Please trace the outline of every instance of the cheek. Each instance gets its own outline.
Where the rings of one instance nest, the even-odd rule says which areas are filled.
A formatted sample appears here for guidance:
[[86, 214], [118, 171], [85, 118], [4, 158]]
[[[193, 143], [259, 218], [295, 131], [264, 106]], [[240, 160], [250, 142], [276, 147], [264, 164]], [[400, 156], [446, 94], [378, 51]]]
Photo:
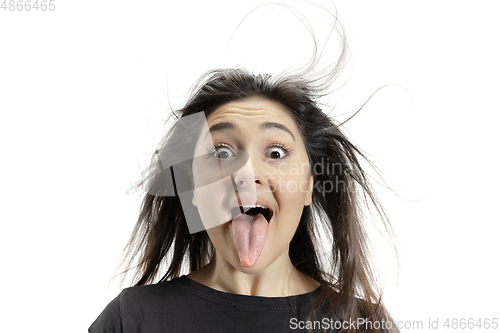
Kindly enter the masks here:
[[228, 261], [228, 255], [231, 251], [231, 244], [226, 241], [229, 235], [225, 233], [227, 232], [225, 225], [221, 225], [207, 230], [208, 235], [211, 241], [218, 253], [220, 253], [225, 260]]
[[294, 234], [300, 220], [306, 200], [309, 196], [308, 192], [309, 188], [309, 164], [307, 159], [300, 159], [293, 162], [287, 163], [275, 168], [276, 172], [270, 177], [270, 183], [279, 206], [279, 216], [277, 221], [277, 226], [279, 231], [275, 236], [290, 241]]
[[[275, 194], [275, 198], [280, 199], [282, 205], [289, 204], [289, 203], [295, 205], [299, 202], [303, 203], [309, 188], [309, 165], [306, 163], [301, 164], [296, 163], [289, 165], [282, 165], [273, 169], [268, 178], [272, 190]], [[294, 164], [300, 165], [298, 167]]]
[[308, 188], [308, 180], [304, 178], [299, 179], [293, 178], [295, 179], [281, 179], [279, 186], [279, 193], [286, 198], [287, 201], [303, 201], [307, 192]]
[[229, 203], [237, 201], [236, 195], [232, 187], [231, 181], [229, 177], [225, 178], [197, 188], [194, 191], [196, 205], [202, 221], [206, 229], [209, 229], [220, 225], [229, 221], [230, 217]]
[[273, 179], [274, 194], [279, 206], [279, 216], [277, 221], [277, 226], [280, 230], [277, 236], [285, 238], [290, 241], [300, 220], [306, 199], [308, 195], [309, 178], [308, 175], [285, 174], [283, 173]]
[[207, 229], [208, 234], [210, 239], [214, 245], [219, 251], [219, 247], [221, 247], [226, 246], [225, 237], [227, 236], [226, 233], [227, 229], [226, 231], [225, 225], [221, 225], [213, 228]]

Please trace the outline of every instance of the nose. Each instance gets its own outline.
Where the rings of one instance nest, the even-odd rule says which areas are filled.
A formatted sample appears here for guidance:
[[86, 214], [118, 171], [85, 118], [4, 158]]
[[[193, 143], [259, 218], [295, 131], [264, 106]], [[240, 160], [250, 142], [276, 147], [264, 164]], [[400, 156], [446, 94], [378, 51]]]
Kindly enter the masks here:
[[258, 185], [265, 185], [265, 176], [262, 167], [257, 163], [258, 158], [253, 158], [250, 155], [247, 163], [240, 169], [234, 173], [234, 177], [236, 185], [243, 188]]

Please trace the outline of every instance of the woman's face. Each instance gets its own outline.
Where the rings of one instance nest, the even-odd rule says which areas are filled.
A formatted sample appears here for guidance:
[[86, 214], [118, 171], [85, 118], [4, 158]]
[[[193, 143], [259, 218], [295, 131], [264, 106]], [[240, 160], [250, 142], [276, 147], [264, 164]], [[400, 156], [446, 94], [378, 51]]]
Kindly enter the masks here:
[[[293, 117], [279, 104], [260, 98], [250, 98], [225, 104], [217, 108], [207, 119], [210, 135], [201, 133], [196, 146], [195, 157], [205, 154], [206, 158], [196, 158], [193, 163], [194, 194], [193, 203], [197, 206], [210, 238], [219, 254], [236, 269], [246, 272], [256, 272], [272, 263], [282, 254], [288, 255], [288, 247], [298, 225], [304, 206], [310, 205], [313, 180], [309, 173], [309, 162], [302, 137]], [[236, 170], [222, 167], [238, 156], [249, 157], [244, 166]], [[207, 174], [221, 167], [219, 181], [206, 185]], [[227, 170], [231, 170], [232, 174], [228, 174]]]

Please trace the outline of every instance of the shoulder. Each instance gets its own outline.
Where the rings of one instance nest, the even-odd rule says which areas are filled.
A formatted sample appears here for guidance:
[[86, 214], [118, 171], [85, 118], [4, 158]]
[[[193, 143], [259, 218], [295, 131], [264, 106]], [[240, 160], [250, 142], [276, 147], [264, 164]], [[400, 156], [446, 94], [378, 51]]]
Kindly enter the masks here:
[[154, 313], [156, 309], [162, 309], [162, 311], [166, 311], [177, 306], [182, 300], [186, 300], [187, 291], [183, 287], [184, 283], [183, 278], [176, 278], [172, 280], [151, 285], [137, 286], [124, 289], [119, 296], [120, 296], [120, 307], [123, 315], [130, 315], [138, 313], [145, 313], [146, 308], [149, 313]]
[[145, 318], [145, 316], [155, 316], [158, 312], [167, 310], [174, 307], [183, 297], [184, 290], [180, 286], [179, 279], [173, 279], [172, 281], [164, 282], [158, 284], [141, 286], [136, 286], [125, 289], [109, 303], [89, 328], [89, 333], [115, 333], [127, 331], [127, 328], [134, 327], [138, 323], [150, 318]]
[[120, 294], [111, 301], [92, 324], [87, 331], [90, 333], [115, 333], [122, 332], [121, 322], [120, 307]]

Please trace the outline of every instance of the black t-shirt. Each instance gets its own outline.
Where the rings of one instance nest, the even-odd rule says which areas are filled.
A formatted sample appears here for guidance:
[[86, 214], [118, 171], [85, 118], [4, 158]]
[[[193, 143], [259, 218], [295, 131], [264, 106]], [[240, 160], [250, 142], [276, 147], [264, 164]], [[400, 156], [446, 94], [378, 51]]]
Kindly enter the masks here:
[[[152, 285], [131, 287], [124, 290], [113, 300], [109, 304], [89, 328], [89, 333], [129, 333], [204, 332], [208, 333], [213, 332], [251, 333], [260, 332], [306, 332], [308, 312], [321, 287], [312, 292], [300, 295], [285, 297], [264, 297], [233, 294], [218, 291], [190, 279], [186, 275], [172, 280]], [[310, 319], [309, 326], [314, 323]]]

